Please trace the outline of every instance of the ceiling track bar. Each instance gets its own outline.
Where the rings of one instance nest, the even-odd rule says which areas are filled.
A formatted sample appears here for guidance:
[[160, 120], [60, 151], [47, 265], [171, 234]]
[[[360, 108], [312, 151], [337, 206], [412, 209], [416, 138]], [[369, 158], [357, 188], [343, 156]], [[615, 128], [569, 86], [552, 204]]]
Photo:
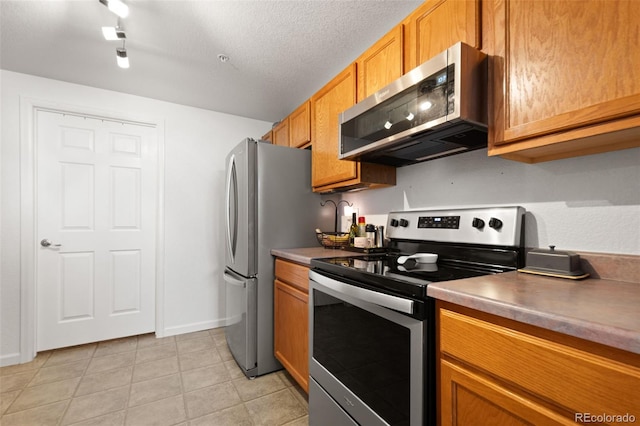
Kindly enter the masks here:
[[156, 127], [156, 125], [144, 122], [111, 118], [102, 116], [83, 113], [78, 113], [70, 111], [66, 111], [52, 108], [38, 107], [37, 110], [44, 111], [59, 114], [63, 116], [72, 116], [85, 119], [92, 119], [99, 120], [103, 122], [111, 122], [120, 124], [125, 125], [125, 124], [149, 127]]

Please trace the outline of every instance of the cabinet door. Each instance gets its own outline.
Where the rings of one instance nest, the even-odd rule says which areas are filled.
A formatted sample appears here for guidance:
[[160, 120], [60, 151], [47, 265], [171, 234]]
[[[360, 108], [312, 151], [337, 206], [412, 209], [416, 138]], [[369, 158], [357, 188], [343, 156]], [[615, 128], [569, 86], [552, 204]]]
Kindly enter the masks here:
[[261, 140], [271, 142], [269, 143], [273, 143], [273, 132], [271, 131], [269, 131], [261, 137]]
[[312, 154], [312, 186], [315, 188], [339, 182], [357, 178], [358, 174], [358, 162], [338, 160], [339, 128], [338, 114], [355, 104], [356, 96], [356, 63], [350, 65], [312, 97], [311, 101], [312, 141], [313, 145]]
[[481, 48], [480, 25], [481, 18], [480, 11], [480, 0], [428, 0], [411, 14], [405, 21], [405, 35], [406, 39], [405, 56], [405, 68], [407, 72], [456, 43], [460, 41], [477, 48]]
[[493, 425], [535, 425], [539, 426], [554, 425], [574, 425], [578, 424], [544, 406], [501, 386], [489, 378], [473, 372], [451, 362], [441, 360], [440, 367], [440, 393], [441, 397], [439, 414], [441, 426], [475, 426], [480, 424]]
[[640, 4], [637, 0], [604, 1], [600, 0], [565, 1], [542, 0], [538, 1], [505, 1], [486, 2], [493, 21], [494, 63], [491, 82], [494, 99], [489, 138], [489, 153], [527, 162], [536, 162], [626, 148], [640, 145], [640, 82], [636, 70], [640, 69]]
[[273, 130], [273, 143], [276, 145], [285, 146], [289, 146], [289, 123], [288, 118], [284, 118]]
[[275, 356], [307, 393], [308, 391], [308, 295], [301, 291], [277, 279], [275, 280], [274, 307], [275, 311], [274, 316]]
[[356, 60], [357, 68], [357, 100], [359, 102], [395, 80], [403, 75], [403, 25], [398, 25], [372, 46]]
[[503, 407], [508, 413], [535, 425], [556, 424], [573, 424], [581, 413], [595, 413], [620, 414], [640, 412], [640, 400], [637, 396], [640, 385], [640, 355], [619, 350], [507, 319], [437, 301], [438, 346], [441, 383], [440, 390], [440, 407], [443, 414], [442, 425], [449, 424], [444, 420], [463, 416], [470, 419], [491, 409], [490, 405]]
[[289, 115], [290, 146], [297, 148], [306, 147], [311, 141], [310, 109], [310, 101], [308, 100]]

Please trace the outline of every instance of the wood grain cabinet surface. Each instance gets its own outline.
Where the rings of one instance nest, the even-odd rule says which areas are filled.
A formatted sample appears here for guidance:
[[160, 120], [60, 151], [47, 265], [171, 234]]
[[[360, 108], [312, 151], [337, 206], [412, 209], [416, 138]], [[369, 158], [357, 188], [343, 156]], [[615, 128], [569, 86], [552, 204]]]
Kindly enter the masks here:
[[289, 132], [290, 138], [289, 143], [291, 147], [300, 148], [305, 148], [310, 146], [311, 138], [310, 109], [310, 101], [307, 100], [289, 115]]
[[481, 25], [480, 0], [427, 0], [413, 12], [403, 21], [405, 29], [405, 72], [409, 71], [458, 42], [461, 41], [473, 47], [481, 49]]
[[356, 96], [356, 64], [352, 63], [315, 94], [311, 97], [312, 163], [312, 184], [314, 192], [328, 192], [338, 189], [346, 189], [362, 187], [375, 187], [395, 185], [396, 176], [394, 167], [382, 165], [343, 160], [338, 159], [339, 133], [339, 114], [355, 104]]
[[283, 146], [289, 146], [289, 121], [287, 117], [275, 126], [272, 131], [273, 133], [273, 144]]
[[637, 71], [640, 67], [640, 2], [633, 0], [604, 1], [600, 0], [561, 1], [494, 0], [483, 3], [488, 17], [486, 38], [492, 45], [492, 109], [490, 117], [489, 154], [526, 162], [538, 162], [640, 146], [640, 79]]
[[264, 134], [261, 138], [261, 140], [271, 142], [269, 143], [273, 143], [273, 133], [271, 129], [270, 131]]
[[357, 73], [357, 101], [359, 102], [366, 98], [385, 86], [391, 83], [403, 75], [403, 50], [404, 44], [403, 39], [403, 24], [398, 25], [362, 54], [356, 61]]
[[[440, 424], [444, 426], [455, 425], [459, 426], [484, 424], [507, 425], [571, 425], [589, 423], [584, 416], [603, 414], [613, 416], [629, 414], [640, 419], [640, 399], [637, 394], [640, 387], [640, 355], [627, 352], [443, 302], [437, 303], [439, 389], [438, 393]], [[606, 421], [598, 424], [608, 424], [616, 422]]]
[[275, 265], [274, 302], [274, 342], [275, 356], [304, 390], [308, 393], [308, 354], [308, 301], [309, 283], [308, 274], [310, 269], [306, 266], [276, 258]]

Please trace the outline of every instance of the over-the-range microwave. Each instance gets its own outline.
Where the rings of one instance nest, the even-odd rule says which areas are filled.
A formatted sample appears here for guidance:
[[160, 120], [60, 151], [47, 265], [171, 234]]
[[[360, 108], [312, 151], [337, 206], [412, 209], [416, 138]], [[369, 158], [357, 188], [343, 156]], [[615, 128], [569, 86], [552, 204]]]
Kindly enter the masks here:
[[472, 47], [460, 42], [430, 59], [392, 83], [340, 114], [340, 135], [339, 158], [399, 166], [403, 166], [484, 147], [487, 147], [487, 55]]

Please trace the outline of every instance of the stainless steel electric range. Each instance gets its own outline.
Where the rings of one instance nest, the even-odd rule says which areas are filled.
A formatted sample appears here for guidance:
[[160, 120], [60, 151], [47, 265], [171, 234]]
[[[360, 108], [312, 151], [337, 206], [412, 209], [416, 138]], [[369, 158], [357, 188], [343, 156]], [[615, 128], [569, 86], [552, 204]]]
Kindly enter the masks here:
[[524, 209], [520, 207], [482, 208], [393, 212], [388, 215], [386, 252], [352, 257], [340, 257], [311, 260], [309, 314], [310, 348], [309, 423], [313, 426], [328, 425], [434, 425], [436, 420], [435, 335], [435, 301], [426, 295], [429, 283], [467, 278], [510, 271], [523, 266], [524, 257], [523, 242]]

